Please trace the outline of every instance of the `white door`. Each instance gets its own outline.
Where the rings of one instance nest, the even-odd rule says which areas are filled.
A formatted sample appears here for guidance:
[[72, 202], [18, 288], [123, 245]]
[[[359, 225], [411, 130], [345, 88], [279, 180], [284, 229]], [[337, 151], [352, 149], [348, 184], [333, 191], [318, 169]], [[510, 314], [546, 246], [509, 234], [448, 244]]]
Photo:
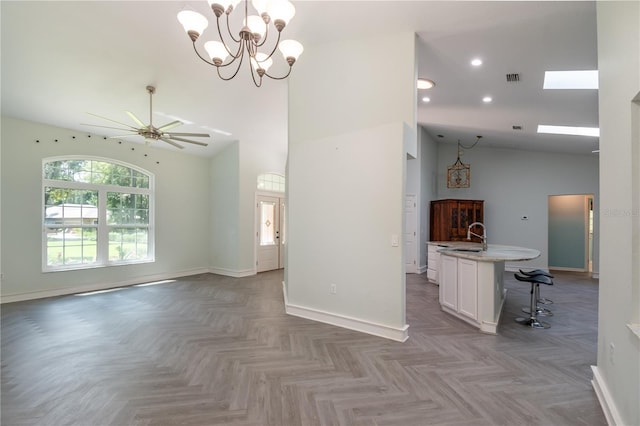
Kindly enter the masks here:
[[281, 268], [280, 241], [280, 228], [281, 205], [280, 198], [268, 196], [256, 196], [257, 215], [257, 230], [256, 234], [257, 240], [257, 272], [262, 272]]
[[405, 218], [404, 245], [405, 267], [405, 273], [417, 273], [417, 214], [416, 195], [406, 195], [404, 208]]

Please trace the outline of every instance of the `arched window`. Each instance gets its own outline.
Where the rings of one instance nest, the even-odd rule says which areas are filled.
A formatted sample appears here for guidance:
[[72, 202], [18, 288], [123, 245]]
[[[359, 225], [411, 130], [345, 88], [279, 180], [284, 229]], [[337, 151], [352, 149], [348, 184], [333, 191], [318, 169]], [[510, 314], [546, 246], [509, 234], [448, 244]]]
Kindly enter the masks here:
[[134, 166], [108, 159], [79, 157], [44, 158], [42, 179], [43, 187], [43, 271], [69, 270], [154, 261], [154, 180], [152, 174]]
[[281, 175], [273, 173], [266, 173], [258, 176], [257, 183], [257, 190], [280, 192], [285, 192], [285, 177]]

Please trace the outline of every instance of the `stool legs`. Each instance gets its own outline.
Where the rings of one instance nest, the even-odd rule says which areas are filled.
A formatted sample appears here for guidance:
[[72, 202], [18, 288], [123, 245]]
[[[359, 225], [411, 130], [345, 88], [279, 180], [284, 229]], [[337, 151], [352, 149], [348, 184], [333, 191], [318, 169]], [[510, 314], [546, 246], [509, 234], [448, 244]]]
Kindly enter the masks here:
[[[536, 302], [536, 307], [535, 307], [537, 315], [546, 316], [553, 316], [553, 312], [548, 309], [538, 306], [537, 303], [541, 303], [540, 300], [540, 289], [539, 291], [540, 286], [539, 283], [535, 283], [535, 292], [534, 299]], [[530, 308], [525, 307], [521, 310], [526, 313], [531, 313]]]
[[532, 282], [531, 284], [530, 299], [529, 318], [525, 318], [521, 317], [515, 319], [515, 321], [523, 325], [531, 328], [542, 329], [547, 329], [551, 327], [548, 323], [539, 321], [537, 318], [537, 306], [536, 289], [537, 283]]
[[539, 284], [537, 284], [536, 289], [536, 299], [539, 304], [545, 304], [543, 305], [549, 304], [553, 304], [553, 301], [551, 300], [540, 296], [540, 293]]

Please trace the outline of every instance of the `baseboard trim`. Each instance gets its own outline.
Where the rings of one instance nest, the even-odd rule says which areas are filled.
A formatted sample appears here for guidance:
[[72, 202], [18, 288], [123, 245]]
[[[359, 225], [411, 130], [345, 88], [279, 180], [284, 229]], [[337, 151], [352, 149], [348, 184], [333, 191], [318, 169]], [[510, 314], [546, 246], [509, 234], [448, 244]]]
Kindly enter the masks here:
[[427, 271], [427, 267], [425, 264], [424, 266], [420, 266], [418, 269], [418, 274], [422, 274], [426, 272]]
[[405, 342], [408, 338], [408, 324], [401, 328], [397, 328], [370, 322], [359, 319], [337, 314], [305, 307], [289, 304], [285, 294], [285, 312], [290, 315], [312, 320], [344, 328], [389, 339], [400, 342]]
[[598, 366], [591, 366], [593, 374], [593, 378], [591, 382], [606, 419], [609, 426], [615, 426], [623, 424], [622, 420], [606, 384], [597, 367]]
[[599, 279], [599, 272], [592, 272], [592, 278], [595, 279]]
[[570, 272], [587, 272], [587, 269], [581, 268], [560, 267], [553, 266], [549, 266], [548, 270], [554, 270]]
[[255, 269], [251, 269], [239, 270], [223, 268], [209, 268], [209, 272], [214, 274], [232, 277], [239, 278], [251, 276], [258, 274]]
[[157, 281], [173, 279], [188, 276], [209, 273], [208, 268], [198, 268], [189, 270], [161, 274], [145, 275], [122, 281], [103, 283], [105, 282], [63, 288], [8, 295], [0, 295], [0, 304], [39, 299], [45, 298], [62, 296], [80, 293], [110, 289], [129, 286]]

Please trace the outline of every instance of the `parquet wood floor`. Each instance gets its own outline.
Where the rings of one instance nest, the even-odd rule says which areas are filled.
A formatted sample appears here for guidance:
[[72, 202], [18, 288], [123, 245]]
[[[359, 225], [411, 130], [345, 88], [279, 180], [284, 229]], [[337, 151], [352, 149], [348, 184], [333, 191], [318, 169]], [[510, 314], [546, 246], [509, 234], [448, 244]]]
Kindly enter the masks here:
[[543, 295], [554, 300], [551, 330], [528, 330], [513, 321], [529, 298], [529, 287], [515, 281], [511, 272], [505, 275], [509, 293], [498, 337], [484, 334], [439, 310], [437, 287], [426, 282], [426, 275], [407, 275], [407, 317], [410, 340], [399, 343], [283, 314], [282, 271], [273, 271], [242, 279], [207, 274], [182, 278], [175, 282], [83, 297], [68, 296], [2, 305], [1, 420], [2, 426], [35, 425], [292, 425], [606, 425], [591, 384], [590, 365], [596, 364], [597, 282], [577, 274], [556, 274], [555, 286], [543, 289]]

